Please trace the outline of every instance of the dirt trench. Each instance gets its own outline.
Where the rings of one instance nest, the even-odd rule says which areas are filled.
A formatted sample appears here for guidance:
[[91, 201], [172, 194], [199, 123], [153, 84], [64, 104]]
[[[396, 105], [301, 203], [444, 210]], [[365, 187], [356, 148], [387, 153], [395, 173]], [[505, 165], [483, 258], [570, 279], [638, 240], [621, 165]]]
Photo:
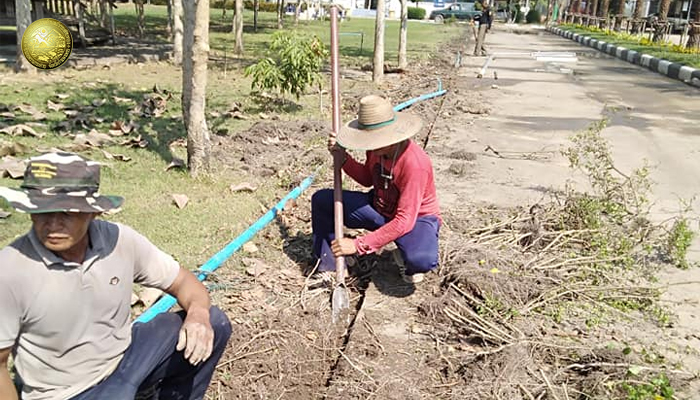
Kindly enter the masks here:
[[[538, 247], [524, 239], [540, 231], [532, 227], [533, 209], [526, 204], [509, 208], [469, 202], [461, 188], [448, 183], [469, 179], [484, 156], [500, 157], [494, 149], [477, 154], [455, 148], [454, 136], [460, 134], [476, 120], [489, 115], [491, 82], [456, 75], [455, 54], [466, 49], [464, 42], [456, 41], [435, 57], [406, 74], [389, 77], [383, 88], [393, 104], [434, 90], [437, 76], [449, 91], [445, 97], [417, 104], [406, 111], [420, 115], [426, 124], [415, 139], [432, 156], [440, 192], [444, 194], [440, 269], [418, 285], [403, 283], [390, 251], [362, 258], [351, 270], [352, 313], [347, 325], [331, 323], [330, 290], [314, 285], [307, 276], [315, 269], [311, 252], [310, 199], [315, 190], [333, 185], [325, 145], [325, 123], [269, 121], [234, 136], [217, 138], [217, 155], [233, 167], [245, 166], [248, 172], [261, 179], [276, 176], [294, 187], [314, 165], [325, 166], [315, 184], [254, 239], [259, 250], [236, 256], [211, 283], [215, 303], [226, 309], [235, 326], [231, 343], [221, 361], [208, 395], [211, 399], [372, 399], [523, 399], [624, 398], [626, 380], [632, 372], [636, 381], [669, 380], [661, 383], [681, 388], [689, 377], [682, 372], [648, 365], [641, 355], [629, 351], [620, 332], [655, 329], [654, 322], [635, 314], [607, 310], [619, 319], [591, 322], [594, 312], [576, 309], [588, 296], [566, 289], [572, 272], [565, 268], [574, 248], [563, 247], [553, 254], [546, 254], [563, 234], [553, 223], [544, 226]], [[352, 114], [356, 100], [366, 93], [351, 90], [342, 94], [347, 114]], [[563, 210], [554, 202], [543, 206], [552, 221], [560, 221]], [[646, 297], [649, 293], [631, 288], [612, 296]], [[561, 298], [561, 304], [550, 304], [550, 300]]]

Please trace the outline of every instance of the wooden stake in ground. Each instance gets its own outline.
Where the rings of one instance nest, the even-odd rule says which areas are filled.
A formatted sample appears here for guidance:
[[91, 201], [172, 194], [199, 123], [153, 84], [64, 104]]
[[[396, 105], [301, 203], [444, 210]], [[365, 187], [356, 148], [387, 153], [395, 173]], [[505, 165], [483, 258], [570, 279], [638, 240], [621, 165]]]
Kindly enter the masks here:
[[235, 37], [235, 42], [234, 53], [238, 55], [242, 55], [244, 51], [243, 42], [243, 0], [235, 0], [235, 4], [233, 24]]
[[173, 4], [173, 63], [176, 65], [182, 65], [183, 45], [183, 35], [184, 31], [183, 22], [183, 0], [172, 0]]
[[407, 16], [408, 3], [407, 5], [408, 0], [401, 0], [401, 19], [399, 41], [399, 46], [398, 67], [402, 69], [407, 68], [407, 58], [406, 54], [407, 48], [407, 34], [408, 14]]
[[183, 67], [183, 114], [187, 135], [187, 143], [188, 167], [191, 175], [196, 176], [208, 169], [211, 146], [210, 134], [208, 130], [205, 114], [205, 102], [207, 79], [209, 12], [209, 0], [200, 0], [196, 2], [184, 1], [185, 13]]
[[385, 9], [385, 0], [377, 0], [376, 7], [375, 34], [374, 54], [373, 65], [373, 81], [375, 84], [381, 81], [383, 77], [384, 67], [384, 47]]
[[27, 28], [32, 23], [31, 12], [31, 4], [30, 0], [15, 0], [15, 10], [17, 29], [16, 28], [17, 36], [17, 53], [16, 58], [15, 71], [19, 72], [23, 71], [35, 73], [37, 68], [32, 67], [23, 55], [21, 45], [22, 37]]

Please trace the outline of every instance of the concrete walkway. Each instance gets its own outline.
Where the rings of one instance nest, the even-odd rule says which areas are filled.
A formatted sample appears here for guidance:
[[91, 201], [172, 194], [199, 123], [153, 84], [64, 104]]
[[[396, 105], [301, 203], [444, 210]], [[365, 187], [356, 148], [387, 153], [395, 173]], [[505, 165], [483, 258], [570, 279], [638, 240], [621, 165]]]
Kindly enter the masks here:
[[[575, 64], [540, 63], [525, 57], [495, 59], [481, 83], [493, 111], [487, 118], [475, 118], [469, 128], [459, 128], [453, 146], [482, 155], [486, 144], [502, 151], [535, 152], [545, 150], [553, 152], [547, 161], [514, 160], [480, 157], [473, 178], [463, 184], [463, 197], [473, 199], [499, 203], [506, 206], [531, 204], [540, 200], [549, 188], [562, 188], [567, 179], [580, 179], [569, 170], [567, 161], [557, 152], [565, 146], [570, 135], [608, 114], [610, 122], [603, 134], [611, 142], [616, 164], [624, 172], [641, 166], [645, 160], [652, 166], [651, 176], [656, 185], [653, 190], [653, 219], [660, 221], [677, 215], [682, 206], [679, 199], [691, 200], [700, 194], [700, 90], [549, 33], [518, 35], [496, 31], [486, 39], [490, 52], [565, 51], [576, 52], [580, 60]], [[662, 282], [671, 285], [662, 298], [679, 315], [673, 330], [639, 333], [670, 352], [669, 359], [681, 359], [691, 371], [700, 372], [700, 357], [695, 349], [700, 349], [700, 268], [685, 271], [670, 269], [661, 276]], [[465, 58], [460, 73], [465, 79], [474, 79], [485, 58]], [[700, 234], [696, 236], [688, 258], [700, 262]], [[691, 217], [700, 218], [700, 202], [696, 201]], [[700, 227], [696, 219], [691, 227], [698, 232]], [[495, 70], [499, 80], [492, 79]]]

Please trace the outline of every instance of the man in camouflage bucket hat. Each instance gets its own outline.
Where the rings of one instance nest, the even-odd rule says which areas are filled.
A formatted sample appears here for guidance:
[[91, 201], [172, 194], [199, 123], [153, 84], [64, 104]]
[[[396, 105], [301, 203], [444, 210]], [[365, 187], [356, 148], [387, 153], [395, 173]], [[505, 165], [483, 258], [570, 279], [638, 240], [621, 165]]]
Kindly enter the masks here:
[[100, 174], [100, 166], [97, 162], [85, 160], [80, 156], [68, 153], [49, 153], [30, 159], [24, 175], [24, 180], [20, 190], [0, 187], [0, 196], [4, 197], [13, 207], [19, 211], [29, 213], [68, 212], [100, 213], [114, 210], [122, 204], [123, 198], [116, 196], [102, 196], [98, 194]]
[[[202, 399], [231, 333], [230, 322], [223, 312], [212, 306], [206, 289], [196, 277], [142, 236], [127, 226], [95, 219], [98, 215], [118, 208], [124, 200], [120, 197], [99, 195], [99, 164], [70, 153], [49, 153], [30, 159], [20, 189], [0, 188], [0, 194], [17, 210], [31, 214], [32, 229], [0, 252], [0, 399], [17, 399], [18, 395], [7, 369], [8, 358], [12, 352], [22, 399], [133, 399], [138, 392], [153, 391], [161, 399]], [[162, 313], [149, 322], [130, 325], [130, 304], [133, 282], [161, 289], [174, 296], [183, 309], [180, 313]]]

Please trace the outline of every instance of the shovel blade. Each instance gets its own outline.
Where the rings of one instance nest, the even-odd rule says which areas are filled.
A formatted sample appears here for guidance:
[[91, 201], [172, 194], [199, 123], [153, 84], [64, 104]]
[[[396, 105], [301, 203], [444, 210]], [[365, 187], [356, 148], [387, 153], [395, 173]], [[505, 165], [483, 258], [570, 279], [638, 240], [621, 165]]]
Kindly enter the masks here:
[[347, 289], [344, 286], [340, 285], [335, 287], [333, 291], [332, 298], [332, 316], [333, 324], [343, 319], [348, 320], [349, 318], [349, 312], [350, 304], [349, 297]]

